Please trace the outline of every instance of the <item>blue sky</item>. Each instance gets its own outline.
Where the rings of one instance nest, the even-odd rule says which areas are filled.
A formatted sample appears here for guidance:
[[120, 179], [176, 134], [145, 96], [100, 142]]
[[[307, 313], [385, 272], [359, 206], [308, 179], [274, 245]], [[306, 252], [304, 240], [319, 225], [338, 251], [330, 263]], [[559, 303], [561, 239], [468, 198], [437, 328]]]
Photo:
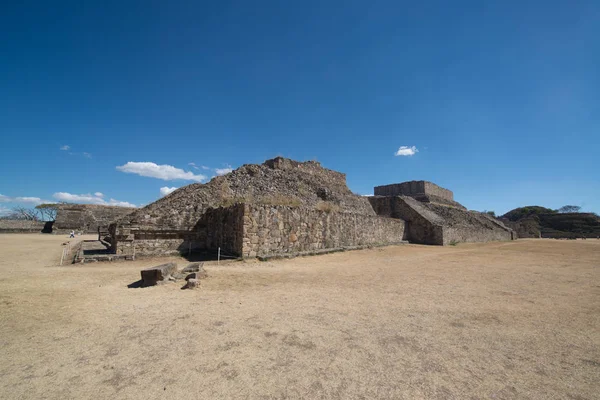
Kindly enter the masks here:
[[431, 2], [371, 1], [271, 1], [171, 2], [157, 1], [39, 2], [26, 1], [3, 4], [0, 14], [0, 132], [0, 213], [17, 205], [33, 205], [39, 200], [64, 200], [111, 204], [147, 204], [161, 197], [161, 188], [181, 187], [247, 163], [259, 163], [278, 154], [300, 160], [316, 159], [326, 167], [347, 173], [349, 187], [357, 193], [370, 194], [374, 185], [425, 179], [455, 191], [455, 199], [472, 209], [505, 212], [520, 205], [541, 205], [554, 208], [567, 204], [581, 205], [584, 210], [600, 212], [600, 176], [598, 169], [600, 129], [600, 4], [596, 1], [449, 1]]

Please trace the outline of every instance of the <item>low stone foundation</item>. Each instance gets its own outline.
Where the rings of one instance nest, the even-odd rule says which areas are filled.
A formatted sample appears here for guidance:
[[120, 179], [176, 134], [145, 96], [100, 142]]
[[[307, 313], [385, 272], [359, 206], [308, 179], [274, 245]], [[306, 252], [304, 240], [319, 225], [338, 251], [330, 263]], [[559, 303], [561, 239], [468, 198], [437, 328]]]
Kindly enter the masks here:
[[242, 253], [243, 257], [263, 257], [267, 255], [280, 255], [295, 254], [327, 249], [341, 249], [369, 245], [395, 244], [403, 241], [405, 226], [404, 221], [387, 218], [348, 213], [328, 212], [302, 208], [280, 206], [276, 207], [261, 205], [246, 205], [244, 212], [244, 232]]
[[53, 227], [53, 232], [68, 232], [72, 230], [85, 233], [98, 233], [98, 228], [106, 227], [112, 222], [129, 214], [135, 210], [135, 208], [87, 204], [59, 204], [55, 221]]
[[153, 256], [179, 254], [203, 250], [216, 252], [219, 247], [224, 254], [242, 257], [260, 257], [268, 255], [292, 255], [326, 249], [342, 249], [360, 246], [394, 244], [404, 241], [405, 222], [401, 220], [349, 213], [329, 212], [299, 207], [244, 204], [237, 204], [232, 206], [208, 209], [193, 229], [176, 231], [156, 230], [146, 230], [111, 227], [114, 239], [113, 251], [118, 255]]
[[18, 220], [0, 219], [0, 233], [40, 233], [44, 228], [46, 222], [38, 221]]

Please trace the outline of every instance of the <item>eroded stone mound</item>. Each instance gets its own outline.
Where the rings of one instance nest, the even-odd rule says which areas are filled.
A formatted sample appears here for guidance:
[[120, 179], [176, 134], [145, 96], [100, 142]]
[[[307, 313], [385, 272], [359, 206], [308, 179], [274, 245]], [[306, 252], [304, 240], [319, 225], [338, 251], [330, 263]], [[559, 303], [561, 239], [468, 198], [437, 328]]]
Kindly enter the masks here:
[[311, 208], [333, 208], [337, 211], [375, 216], [374, 212], [366, 198], [353, 194], [347, 186], [345, 174], [324, 168], [316, 161], [298, 162], [278, 156], [261, 164], [247, 164], [226, 175], [214, 178], [206, 184], [192, 184], [181, 188], [159, 200], [133, 213], [118, 221], [118, 225], [127, 225], [139, 227], [143, 229], [158, 227], [162, 229], [191, 229], [208, 208], [227, 206], [237, 203], [260, 204], [279, 206], [299, 206]]

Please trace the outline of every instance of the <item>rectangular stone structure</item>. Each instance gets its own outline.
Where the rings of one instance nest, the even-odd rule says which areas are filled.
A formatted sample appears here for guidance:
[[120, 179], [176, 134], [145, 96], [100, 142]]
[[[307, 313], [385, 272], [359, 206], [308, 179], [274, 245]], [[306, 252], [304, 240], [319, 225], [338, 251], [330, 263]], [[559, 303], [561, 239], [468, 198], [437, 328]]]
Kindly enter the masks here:
[[141, 271], [141, 278], [144, 286], [149, 286], [157, 284], [157, 282], [166, 280], [171, 275], [177, 271], [177, 267], [176, 263], [170, 263], [162, 264], [151, 268], [145, 269]]
[[431, 182], [425, 181], [410, 181], [406, 182], [374, 187], [374, 196], [407, 196], [416, 197], [426, 195], [430, 195], [453, 201], [453, 192], [447, 189], [441, 187]]

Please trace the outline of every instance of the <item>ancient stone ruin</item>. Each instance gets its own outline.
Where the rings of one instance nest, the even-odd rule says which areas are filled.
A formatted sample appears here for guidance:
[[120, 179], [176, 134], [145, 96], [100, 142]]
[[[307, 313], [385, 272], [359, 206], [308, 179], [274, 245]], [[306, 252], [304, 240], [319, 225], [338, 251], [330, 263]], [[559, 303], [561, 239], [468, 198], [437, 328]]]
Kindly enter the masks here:
[[0, 219], [0, 233], [66, 233], [73, 231], [80, 233], [97, 233], [100, 231], [107, 231], [109, 224], [134, 211], [136, 208], [115, 206], [83, 204], [75, 204], [65, 203], [63, 204], [56, 204], [57, 211], [56, 216], [54, 221], [38, 221], [20, 220]]
[[98, 230], [106, 231], [110, 223], [115, 221], [134, 211], [136, 208], [126, 207], [101, 205], [81, 204], [58, 204], [56, 218], [52, 227], [52, 231], [61, 233], [73, 230], [77, 232], [86, 233], [98, 233]]
[[482, 213], [471, 211], [454, 201], [452, 192], [429, 182], [415, 181], [376, 187], [374, 197], [354, 195], [347, 186], [344, 174], [324, 168], [316, 161], [300, 162], [278, 157], [259, 165], [245, 165], [224, 176], [217, 177], [205, 184], [192, 184], [179, 189], [157, 201], [127, 215], [110, 225], [109, 234], [105, 239], [110, 246], [111, 253], [122, 257], [186, 254], [201, 251], [216, 252], [218, 248], [225, 254], [244, 258], [301, 255], [407, 242], [442, 245], [464, 242], [478, 242], [516, 239], [513, 231], [494, 219]]

